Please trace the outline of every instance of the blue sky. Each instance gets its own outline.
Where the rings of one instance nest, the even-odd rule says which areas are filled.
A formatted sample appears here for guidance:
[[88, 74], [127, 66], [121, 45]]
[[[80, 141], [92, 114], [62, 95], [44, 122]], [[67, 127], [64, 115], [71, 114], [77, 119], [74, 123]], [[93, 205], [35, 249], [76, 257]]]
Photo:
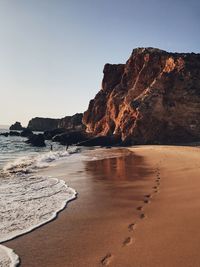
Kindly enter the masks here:
[[29, 119], [36, 116], [59, 118], [86, 110], [90, 99], [94, 97], [101, 87], [102, 71], [105, 63], [124, 63], [130, 55], [133, 48], [149, 46], [156, 47], [169, 51], [186, 52], [200, 52], [200, 1], [172, 0], [165, 1], [159, 0], [126, 0], [120, 1], [114, 0], [14, 0], [0, 0], [0, 94], [1, 98], [0, 107], [0, 124], [10, 124], [17, 120], [26, 125]]

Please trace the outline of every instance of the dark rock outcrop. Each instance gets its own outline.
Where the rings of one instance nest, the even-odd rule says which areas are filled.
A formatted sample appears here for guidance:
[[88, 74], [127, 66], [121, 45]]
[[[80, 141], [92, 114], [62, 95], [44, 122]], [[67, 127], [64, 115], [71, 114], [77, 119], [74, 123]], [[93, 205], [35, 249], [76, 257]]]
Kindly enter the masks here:
[[50, 131], [61, 128], [67, 130], [80, 130], [84, 128], [84, 124], [83, 126], [82, 121], [83, 114], [82, 113], [78, 113], [72, 116], [67, 116], [61, 119], [44, 118], [38, 117], [31, 119], [28, 124], [28, 128], [29, 128], [33, 131]]
[[66, 133], [59, 134], [53, 137], [52, 141], [54, 142], [58, 142], [62, 144], [63, 145], [69, 145], [76, 144], [80, 142], [86, 141], [88, 139], [88, 135], [83, 131], [70, 131], [68, 132], [64, 132]]
[[60, 120], [59, 119], [43, 118], [38, 117], [31, 119], [28, 124], [28, 128], [32, 130], [33, 131], [45, 131], [52, 130], [56, 128], [58, 128], [58, 124]]
[[44, 138], [44, 135], [42, 134], [32, 134], [33, 135], [30, 135], [28, 140], [25, 142], [31, 144], [31, 145], [39, 147], [43, 147], [46, 146]]
[[66, 129], [60, 128], [55, 129], [50, 131], [46, 131], [44, 132], [44, 136], [45, 140], [50, 140], [55, 136], [66, 132]]
[[9, 135], [9, 133], [7, 132], [2, 132], [1, 131], [0, 136], [8, 137]]
[[12, 125], [11, 125], [9, 129], [11, 130], [22, 131], [24, 129], [21, 124], [20, 122], [16, 122]]
[[20, 132], [16, 131], [10, 131], [9, 135], [12, 136], [20, 136], [22, 134]]
[[89, 104], [88, 110], [84, 113], [83, 122], [86, 127], [86, 131], [97, 136], [109, 136], [116, 135], [120, 137], [124, 144], [177, 143], [184, 142], [188, 142], [200, 140], [200, 54], [188, 53], [169, 53], [165, 51], [153, 48], [140, 48], [134, 49], [126, 64], [116, 65], [106, 64], [104, 68], [104, 77], [102, 83], [102, 89]]
[[21, 133], [21, 136], [24, 137], [28, 137], [34, 134], [32, 132], [29, 128], [24, 129]]
[[21, 136], [21, 133], [17, 131], [9, 131], [11, 132], [6, 132], [0, 133], [0, 136], [6, 136], [4, 137], [13, 136]]

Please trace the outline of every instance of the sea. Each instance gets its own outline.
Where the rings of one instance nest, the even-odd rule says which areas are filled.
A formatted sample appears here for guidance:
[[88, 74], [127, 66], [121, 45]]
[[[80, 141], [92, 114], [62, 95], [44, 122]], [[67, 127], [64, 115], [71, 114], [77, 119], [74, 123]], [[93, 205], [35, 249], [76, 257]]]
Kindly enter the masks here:
[[[66, 151], [66, 147], [60, 145], [56, 143], [51, 143], [51, 141], [46, 141], [46, 147], [43, 148], [33, 147], [25, 143], [26, 138], [15, 136], [7, 136], [9, 137], [0, 136], [0, 223], [0, 267], [13, 267], [19, 265], [19, 257], [10, 249], [3, 245], [3, 242], [10, 240], [25, 233], [29, 232], [55, 218], [58, 212], [65, 208], [68, 202], [76, 198], [77, 192], [72, 188], [68, 187], [64, 181], [50, 176], [39, 175], [38, 171], [58, 162], [62, 161], [81, 153], [81, 148], [71, 146]], [[4, 132], [9, 131], [6, 129], [0, 129], [0, 132]], [[53, 145], [53, 151], [50, 150], [51, 145]]]
[[[117, 149], [115, 153], [110, 154], [98, 148], [87, 148], [71, 146], [66, 150], [66, 147], [50, 141], [46, 141], [46, 147], [41, 148], [31, 146], [25, 143], [26, 138], [17, 136], [0, 136], [0, 267], [15, 267], [19, 265], [20, 259], [13, 250], [5, 246], [4, 242], [15, 238], [47, 223], [56, 218], [57, 214], [66, 207], [68, 202], [76, 199], [77, 194], [76, 189], [70, 187], [63, 181], [54, 176], [47, 176], [40, 173], [46, 173], [41, 171], [57, 165], [61, 163], [95, 160], [110, 157], [117, 157], [119, 154]], [[0, 132], [7, 132], [7, 129], [0, 129]], [[54, 147], [51, 152], [51, 145]]]

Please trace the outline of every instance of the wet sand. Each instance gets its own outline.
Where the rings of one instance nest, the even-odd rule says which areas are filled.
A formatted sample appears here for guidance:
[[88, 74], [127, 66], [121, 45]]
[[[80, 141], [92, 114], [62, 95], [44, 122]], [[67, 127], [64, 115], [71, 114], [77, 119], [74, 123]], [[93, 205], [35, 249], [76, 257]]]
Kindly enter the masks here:
[[51, 170], [52, 174], [65, 179], [68, 185], [78, 190], [78, 199], [69, 203], [66, 209], [60, 213], [57, 219], [40, 228], [28, 234], [6, 243], [8, 247], [13, 248], [22, 260], [21, 266], [26, 267], [39, 266], [80, 267], [111, 266], [118, 267], [185, 266], [200, 266], [200, 257], [198, 251], [200, 243], [200, 233], [199, 229], [200, 217], [200, 152], [199, 148], [181, 147], [143, 146], [131, 149], [134, 153], [121, 149], [121, 157], [96, 161], [74, 163], [69, 166], [61, 166]]

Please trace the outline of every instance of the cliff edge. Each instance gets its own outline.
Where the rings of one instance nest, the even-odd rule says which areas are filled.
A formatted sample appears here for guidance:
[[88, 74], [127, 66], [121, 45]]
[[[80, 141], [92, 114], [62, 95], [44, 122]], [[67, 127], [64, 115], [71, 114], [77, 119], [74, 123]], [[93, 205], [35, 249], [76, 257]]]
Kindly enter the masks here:
[[103, 71], [104, 75], [102, 83], [102, 88], [97, 94], [94, 99], [90, 101], [88, 109], [84, 114], [83, 121], [86, 127], [86, 131], [92, 133], [97, 136], [110, 136], [115, 135], [120, 137], [124, 143], [132, 144], [171, 143], [190, 142], [200, 140], [200, 54], [188, 53], [169, 53], [165, 51], [153, 48], [136, 48], [132, 53], [126, 64], [106, 64]]

